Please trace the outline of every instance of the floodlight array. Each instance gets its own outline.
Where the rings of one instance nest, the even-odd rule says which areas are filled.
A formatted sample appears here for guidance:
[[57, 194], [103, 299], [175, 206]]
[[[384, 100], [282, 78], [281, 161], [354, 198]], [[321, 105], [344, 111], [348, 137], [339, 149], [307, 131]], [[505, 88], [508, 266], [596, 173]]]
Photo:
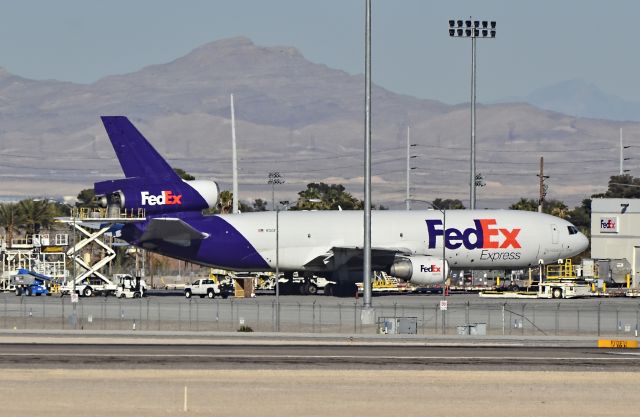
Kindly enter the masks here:
[[496, 34], [496, 21], [476, 20], [457, 20], [449, 19], [449, 35], [452, 37], [464, 37], [487, 38], [495, 38]]

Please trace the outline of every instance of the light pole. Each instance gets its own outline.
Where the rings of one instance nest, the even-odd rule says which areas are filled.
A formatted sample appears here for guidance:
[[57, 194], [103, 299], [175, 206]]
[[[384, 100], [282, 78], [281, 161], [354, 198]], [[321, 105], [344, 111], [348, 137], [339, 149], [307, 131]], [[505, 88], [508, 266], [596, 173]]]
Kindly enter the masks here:
[[471, 38], [472, 42], [471, 77], [471, 146], [470, 169], [470, 209], [476, 209], [476, 162], [475, 158], [476, 154], [475, 146], [476, 128], [476, 116], [475, 112], [476, 98], [476, 38], [495, 38], [496, 34], [496, 21], [482, 21], [469, 19], [465, 20], [449, 20], [449, 37]]
[[275, 271], [275, 283], [276, 297], [275, 326], [274, 330], [279, 333], [280, 329], [280, 323], [279, 282], [279, 207], [275, 203], [275, 185], [283, 184], [284, 180], [279, 172], [270, 172], [268, 176], [268, 184], [272, 184], [272, 206], [276, 212], [276, 238]]
[[77, 308], [76, 287], [76, 231], [76, 219], [77, 213], [75, 213], [75, 209], [72, 205], [62, 202], [63, 205], [66, 206], [69, 210], [73, 231], [72, 252], [72, 291], [70, 296], [72, 305], [72, 318], [74, 329], [77, 329]]
[[[448, 276], [448, 271], [447, 267], [448, 263], [446, 259], [446, 209], [439, 207], [432, 202], [428, 200], [416, 199], [406, 199], [415, 202], [420, 202], [425, 203], [429, 205], [434, 209], [438, 211], [442, 214], [442, 229], [443, 227], [442, 251], [442, 300], [446, 306], [446, 280]], [[445, 312], [441, 304], [441, 308], [443, 312], [442, 317], [442, 333], [445, 334]]]
[[364, 156], [364, 222], [363, 245], [363, 307], [361, 313], [361, 324], [374, 324], [375, 313], [372, 307], [372, 265], [371, 242], [371, 125], [372, 127], [371, 118], [371, 0], [365, 0], [365, 85]]

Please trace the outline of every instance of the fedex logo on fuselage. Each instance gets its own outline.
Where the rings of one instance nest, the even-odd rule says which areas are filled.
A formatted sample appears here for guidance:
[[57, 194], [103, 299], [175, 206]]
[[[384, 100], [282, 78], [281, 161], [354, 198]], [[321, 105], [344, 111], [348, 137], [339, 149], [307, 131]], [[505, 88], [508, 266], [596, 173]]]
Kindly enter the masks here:
[[173, 191], [162, 191], [160, 195], [152, 195], [146, 191], [141, 191], [141, 199], [142, 205], [148, 205], [152, 206], [159, 205], [181, 205], [182, 203], [181, 199], [183, 195], [176, 195], [171, 192]]
[[436, 248], [436, 238], [443, 235], [446, 249], [457, 249], [463, 246], [467, 249], [492, 249], [521, 248], [518, 238], [521, 229], [517, 228], [509, 229], [496, 227], [496, 219], [474, 219], [474, 226], [463, 230], [452, 228], [443, 229], [441, 220], [426, 220], [429, 240], [427, 247], [431, 249]]

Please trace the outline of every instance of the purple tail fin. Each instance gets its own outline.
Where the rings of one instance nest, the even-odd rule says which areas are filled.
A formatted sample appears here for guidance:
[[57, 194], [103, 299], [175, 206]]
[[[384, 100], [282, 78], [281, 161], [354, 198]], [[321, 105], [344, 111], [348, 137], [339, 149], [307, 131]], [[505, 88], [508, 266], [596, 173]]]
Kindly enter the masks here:
[[122, 116], [102, 116], [101, 118], [124, 173], [127, 178], [137, 177], [142, 178], [152, 178], [157, 179], [182, 181], [170, 166], [126, 117]]

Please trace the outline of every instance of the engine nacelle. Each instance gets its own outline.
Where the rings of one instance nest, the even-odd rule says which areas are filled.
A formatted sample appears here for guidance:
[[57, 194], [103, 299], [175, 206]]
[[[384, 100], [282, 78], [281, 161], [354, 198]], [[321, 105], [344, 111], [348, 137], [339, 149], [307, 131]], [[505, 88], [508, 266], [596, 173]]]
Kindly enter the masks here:
[[214, 181], [202, 180], [157, 183], [141, 178], [128, 178], [124, 179], [99, 182], [94, 184], [96, 199], [102, 207], [115, 206], [124, 209], [144, 209], [151, 214], [190, 211], [199, 211], [216, 206], [219, 196], [219, 187]]
[[438, 284], [443, 282], [443, 277], [448, 276], [448, 263], [437, 257], [425, 256], [413, 256], [409, 257], [400, 257], [395, 260], [390, 269], [390, 274], [395, 277], [414, 284], [421, 285], [425, 285]]

